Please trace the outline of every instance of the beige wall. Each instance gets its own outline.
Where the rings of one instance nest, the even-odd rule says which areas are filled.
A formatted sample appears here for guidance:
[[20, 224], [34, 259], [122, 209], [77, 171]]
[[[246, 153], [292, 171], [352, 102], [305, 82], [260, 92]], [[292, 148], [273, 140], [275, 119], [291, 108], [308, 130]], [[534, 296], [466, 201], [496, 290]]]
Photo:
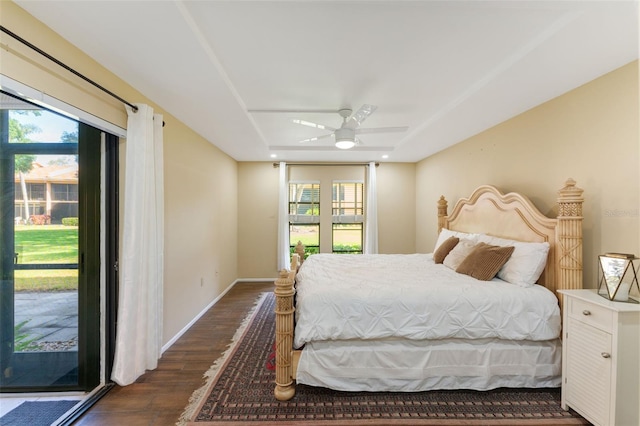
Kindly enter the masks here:
[[178, 128], [165, 129], [165, 305], [165, 336], [172, 337], [198, 313], [237, 279], [237, 207], [238, 201], [237, 162], [193, 132]]
[[[3, 25], [42, 49], [130, 102], [150, 104], [158, 112], [164, 114], [165, 204], [165, 243], [164, 344], [175, 335], [237, 278], [237, 163], [176, 119], [160, 109], [149, 100], [22, 10], [12, 2], [2, 1], [0, 19]], [[0, 37], [2, 44], [0, 73], [122, 127], [126, 127], [126, 114], [123, 105], [2, 33]], [[121, 151], [122, 162], [121, 166], [124, 171], [124, 153]], [[120, 148], [123, 152], [126, 146], [121, 142]]]
[[416, 212], [416, 168], [414, 163], [381, 163], [377, 170], [378, 204], [378, 218], [379, 252], [387, 254], [394, 253], [416, 253], [416, 240], [415, 223], [422, 221], [419, 217], [423, 212]]
[[[238, 232], [239, 250], [238, 269], [240, 278], [275, 278], [277, 274], [276, 248], [277, 244], [278, 184], [279, 169], [273, 167], [272, 163], [252, 162], [240, 162], [238, 168], [239, 173]], [[379, 253], [411, 253], [415, 251], [415, 165], [407, 163], [382, 163], [376, 168], [378, 193], [379, 239]], [[331, 188], [332, 180], [365, 180], [366, 167], [324, 166], [291, 166], [289, 172], [289, 179], [303, 181], [315, 180], [321, 182], [321, 188]], [[331, 245], [331, 228], [321, 227], [321, 243], [325, 252]], [[321, 195], [321, 205], [331, 205], [331, 190]], [[321, 209], [321, 214], [326, 215], [325, 220], [330, 222], [330, 210]]]
[[242, 278], [277, 278], [277, 254], [278, 202], [279, 192], [278, 188], [279, 174], [279, 169], [273, 167], [272, 163], [260, 162], [239, 162], [238, 168], [238, 276]]
[[584, 287], [597, 287], [597, 255], [607, 251], [628, 252], [638, 254], [640, 250], [639, 206], [640, 178], [638, 170], [639, 160], [639, 122], [638, 65], [636, 61], [477, 135], [461, 143], [421, 161], [416, 166], [416, 199], [418, 216], [416, 225], [417, 251], [431, 252], [436, 239], [436, 201], [442, 194], [451, 202], [470, 193], [478, 184], [493, 184], [504, 192], [517, 191], [527, 195], [544, 214], [556, 215], [557, 192], [568, 177], [575, 178], [578, 186], [584, 189]]

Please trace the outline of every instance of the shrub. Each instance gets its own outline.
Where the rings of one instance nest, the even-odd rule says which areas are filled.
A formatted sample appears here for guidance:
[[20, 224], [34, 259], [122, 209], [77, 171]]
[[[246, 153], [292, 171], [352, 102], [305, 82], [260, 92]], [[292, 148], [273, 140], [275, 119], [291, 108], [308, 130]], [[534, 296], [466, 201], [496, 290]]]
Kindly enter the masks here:
[[27, 322], [31, 320], [26, 320], [21, 322], [14, 327], [14, 351], [19, 352], [33, 350], [38, 350], [38, 346], [36, 342], [39, 338], [30, 335], [26, 332], [23, 329]]
[[78, 226], [78, 218], [76, 217], [68, 217], [62, 219], [62, 225], [67, 226]]
[[333, 252], [352, 253], [362, 253], [362, 245], [358, 243], [339, 243], [333, 245]]

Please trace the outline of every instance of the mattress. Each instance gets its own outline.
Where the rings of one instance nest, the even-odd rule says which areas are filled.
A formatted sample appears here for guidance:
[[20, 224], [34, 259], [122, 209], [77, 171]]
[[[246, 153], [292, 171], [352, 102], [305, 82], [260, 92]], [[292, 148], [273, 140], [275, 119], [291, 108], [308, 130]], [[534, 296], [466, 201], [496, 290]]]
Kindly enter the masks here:
[[556, 296], [545, 287], [537, 285], [525, 288], [499, 280], [481, 281], [454, 271], [441, 264], [434, 264], [432, 254], [388, 255], [346, 255], [318, 254], [310, 256], [303, 264], [296, 277], [296, 321], [294, 345], [297, 349], [310, 342], [338, 340], [377, 340], [394, 338], [414, 340], [449, 339], [489, 339], [546, 341], [558, 338], [561, 326], [560, 313]]

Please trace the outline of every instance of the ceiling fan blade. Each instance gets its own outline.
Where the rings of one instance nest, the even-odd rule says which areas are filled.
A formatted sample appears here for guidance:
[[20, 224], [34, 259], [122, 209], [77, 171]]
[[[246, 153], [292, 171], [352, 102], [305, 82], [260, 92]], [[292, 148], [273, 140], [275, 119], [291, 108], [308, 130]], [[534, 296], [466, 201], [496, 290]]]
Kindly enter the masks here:
[[326, 134], [328, 135], [323, 135], [306, 139], [302, 140], [299, 141], [299, 143], [315, 142], [315, 141], [326, 138], [330, 137], [334, 134]]
[[247, 109], [247, 112], [252, 113], [295, 113], [299, 114], [308, 113], [322, 113], [320, 114], [328, 113], [332, 114], [340, 112], [339, 110], [333, 109], [302, 109]]
[[336, 129], [332, 127], [321, 124], [316, 123], [298, 119], [291, 119], [292, 123], [299, 124], [305, 126], [324, 130], [335, 131]]
[[364, 134], [381, 133], [404, 132], [408, 130], [408, 126], [402, 126], [400, 127], [391, 127], [369, 128], [359, 128], [354, 131], [358, 134]]
[[360, 109], [353, 114], [346, 122], [346, 127], [354, 129], [359, 126], [362, 122], [378, 108], [374, 105], [365, 104], [360, 107]]

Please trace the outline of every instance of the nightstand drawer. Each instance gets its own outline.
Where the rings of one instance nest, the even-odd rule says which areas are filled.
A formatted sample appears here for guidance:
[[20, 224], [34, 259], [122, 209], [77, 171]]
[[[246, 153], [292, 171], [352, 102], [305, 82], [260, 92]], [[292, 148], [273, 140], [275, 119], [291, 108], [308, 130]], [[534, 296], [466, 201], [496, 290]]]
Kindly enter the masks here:
[[596, 327], [601, 330], [611, 334], [613, 321], [613, 312], [605, 307], [574, 298], [570, 299], [569, 315], [577, 320], [589, 325]]

